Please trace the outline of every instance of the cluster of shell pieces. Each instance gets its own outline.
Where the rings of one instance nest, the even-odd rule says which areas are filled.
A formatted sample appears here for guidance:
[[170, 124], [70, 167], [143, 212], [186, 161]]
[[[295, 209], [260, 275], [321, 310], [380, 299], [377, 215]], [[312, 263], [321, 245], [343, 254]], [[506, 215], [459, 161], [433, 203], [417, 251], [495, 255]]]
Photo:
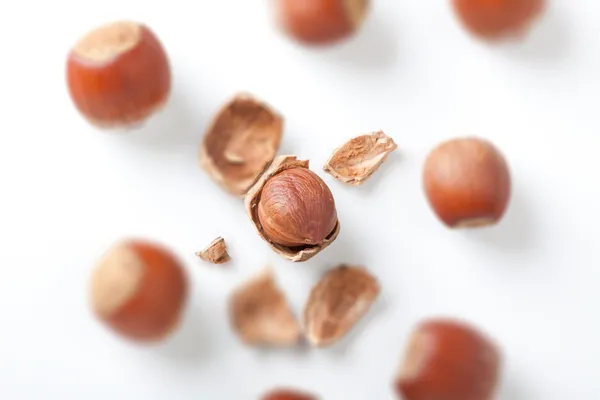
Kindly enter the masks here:
[[[327, 272], [312, 290], [305, 306], [301, 325], [296, 318], [284, 294], [277, 284], [272, 271], [268, 268], [236, 289], [230, 299], [230, 315], [232, 326], [243, 342], [250, 345], [283, 347], [297, 345], [304, 337], [314, 346], [328, 346], [342, 338], [367, 312], [380, 293], [380, 287], [376, 279], [364, 267], [341, 265]], [[306, 261], [327, 247], [337, 238], [340, 228], [339, 220], [331, 233], [318, 246], [288, 247], [270, 241], [263, 230], [256, 212], [262, 189], [270, 178], [287, 169], [309, 167], [309, 162], [290, 155], [277, 156], [284, 125], [282, 116], [270, 106], [248, 94], [242, 93], [235, 96], [219, 110], [206, 132], [200, 151], [200, 165], [226, 191], [235, 196], [244, 197], [245, 208], [259, 235], [278, 255], [295, 262]], [[324, 171], [343, 183], [358, 186], [368, 180], [397, 146], [393, 140], [382, 132], [378, 132], [355, 137], [334, 151], [324, 167]], [[230, 260], [224, 239], [219, 237], [197, 255], [205, 261], [220, 265]]]

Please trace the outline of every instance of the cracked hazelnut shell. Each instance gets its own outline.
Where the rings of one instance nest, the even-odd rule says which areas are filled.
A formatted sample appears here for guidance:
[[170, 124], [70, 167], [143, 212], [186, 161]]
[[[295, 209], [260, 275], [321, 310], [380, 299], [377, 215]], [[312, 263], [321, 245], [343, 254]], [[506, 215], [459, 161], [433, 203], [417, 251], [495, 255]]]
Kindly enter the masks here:
[[[337, 237], [340, 227], [335, 209], [335, 204], [329, 188], [318, 176], [308, 170], [308, 161], [299, 161], [293, 156], [280, 156], [274, 160], [269, 168], [247, 194], [245, 200], [246, 209], [259, 234], [269, 245], [272, 249], [286, 259], [297, 262], [306, 261], [330, 245]], [[300, 168], [307, 171], [292, 171]]]
[[369, 10], [370, 0], [275, 0], [274, 4], [278, 25], [287, 35], [306, 45], [325, 45], [335, 43], [352, 36], [363, 24]]
[[519, 37], [524, 35], [529, 29], [533, 22], [544, 11], [546, 0], [451, 0], [453, 8], [460, 21], [465, 28], [474, 35], [483, 39], [490, 40], [495, 40], [507, 37]]
[[482, 139], [472, 137], [454, 139], [444, 142], [436, 147], [428, 156], [425, 162], [423, 172], [423, 187], [430, 205], [438, 217], [443, 223], [452, 228], [489, 226], [495, 224], [501, 220], [508, 206], [511, 192], [511, 179], [508, 165], [504, 157], [496, 147], [490, 142]]
[[77, 109], [91, 124], [103, 128], [127, 127], [140, 124], [163, 106], [167, 100], [171, 89], [171, 74], [169, 62], [163, 46], [151, 29], [140, 23], [128, 21], [119, 21], [98, 27], [89, 32], [80, 39], [69, 52], [66, 68], [66, 74], [69, 94]]
[[501, 365], [501, 355], [497, 345], [477, 329], [463, 322], [441, 319], [431, 319], [420, 324], [411, 335], [404, 359], [394, 384], [398, 396], [404, 400], [489, 400], [493, 398], [499, 380]]
[[369, 310], [380, 294], [380, 286], [376, 278], [362, 267], [341, 265], [328, 271], [312, 289], [306, 304], [303, 317], [305, 334], [309, 342], [314, 346], [323, 347], [331, 345], [343, 338], [362, 318]]
[[276, 282], [271, 269], [265, 269], [263, 272], [240, 285], [231, 295], [229, 301], [229, 312], [231, 324], [234, 331], [243, 342], [249, 345], [258, 346], [285, 347], [295, 346], [300, 341], [302, 334], [301, 329], [283, 293]]
[[283, 119], [281, 115], [265, 103], [246, 93], [240, 93], [230, 100], [219, 110], [205, 133], [200, 150], [200, 165], [209, 175], [216, 182], [232, 195], [244, 196], [273, 160], [279, 148], [283, 132]]
[[141, 240], [128, 240], [117, 243], [104, 254], [93, 271], [91, 278], [91, 303], [94, 313], [103, 323], [122, 336], [135, 341], [158, 341], [163, 339], [177, 327], [188, 296], [188, 280], [180, 261], [169, 251], [161, 245]]
[[310, 394], [305, 393], [290, 389], [279, 389], [270, 392], [265, 395], [261, 397], [261, 400], [318, 400], [318, 398]]

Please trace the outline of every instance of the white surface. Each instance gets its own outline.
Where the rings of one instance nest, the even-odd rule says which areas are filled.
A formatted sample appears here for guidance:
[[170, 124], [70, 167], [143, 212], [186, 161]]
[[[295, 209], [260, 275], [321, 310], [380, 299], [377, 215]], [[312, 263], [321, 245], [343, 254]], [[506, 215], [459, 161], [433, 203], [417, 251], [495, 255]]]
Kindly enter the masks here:
[[[0, 13], [2, 141], [0, 147], [1, 206], [0, 301], [0, 399], [166, 399], [253, 399], [270, 387], [283, 384], [314, 390], [328, 400], [392, 400], [391, 382], [409, 331], [419, 319], [434, 315], [460, 316], [474, 322], [499, 340], [505, 348], [506, 366], [499, 400], [592, 400], [600, 397], [600, 323], [598, 319], [600, 259], [597, 249], [600, 235], [599, 134], [600, 48], [597, 31], [600, 3], [590, 0], [556, 0], [525, 44], [490, 47], [470, 39], [456, 22], [446, 0], [412, 1], [379, 0], [359, 37], [341, 46], [319, 51], [300, 49], [273, 30], [265, 2], [242, 0], [149, 2], [128, 0], [93, 2], [21, 0]], [[332, 150], [351, 136], [383, 128], [401, 147], [372, 181], [361, 188], [346, 187], [321, 173], [335, 195], [343, 231], [334, 245], [306, 264], [292, 264], [277, 257], [255, 233], [238, 200], [228, 197], [197, 166], [197, 148], [210, 115], [237, 90], [248, 90], [272, 104], [287, 117], [282, 152], [309, 159], [318, 172]], [[78, 116], [67, 95], [64, 80], [65, 53], [80, 35], [96, 24], [120, 18], [135, 18], [152, 26], [167, 47], [174, 69], [174, 92], [166, 110], [140, 131], [126, 137], [97, 132]], [[227, 327], [226, 298], [230, 289], [268, 263], [275, 265], [278, 277], [299, 313], [310, 287], [325, 269], [341, 262], [366, 264], [379, 276], [384, 287], [381, 300], [359, 330], [340, 345], [321, 351], [258, 351], [242, 346]], [[89, 272], [98, 256], [118, 238], [131, 235], [150, 237], [173, 247], [186, 262], [194, 282], [192, 305], [181, 331], [159, 348], [139, 348], [119, 340], [90, 317], [86, 292]], [[513, 171], [514, 197], [505, 221], [495, 229], [455, 233], [444, 228], [431, 214], [420, 188], [421, 165], [429, 149], [445, 138], [473, 133], [491, 139], [505, 152]], [[225, 269], [202, 264], [193, 253], [220, 234], [227, 239], [234, 261]]]

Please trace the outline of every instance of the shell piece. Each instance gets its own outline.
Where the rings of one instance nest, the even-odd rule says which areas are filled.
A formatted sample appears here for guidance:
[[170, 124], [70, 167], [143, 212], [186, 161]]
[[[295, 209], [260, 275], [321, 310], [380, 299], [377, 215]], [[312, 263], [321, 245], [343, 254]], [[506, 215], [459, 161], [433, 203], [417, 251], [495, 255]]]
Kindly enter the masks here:
[[324, 167], [324, 171], [330, 174], [335, 178], [350, 185], [359, 186], [367, 180], [380, 166], [385, 160], [389, 154], [397, 149], [397, 145], [391, 138], [381, 131], [370, 134], [363, 135], [353, 138], [335, 151], [327, 162]]
[[235, 290], [230, 297], [229, 310], [231, 323], [233, 328], [242, 341], [249, 345], [286, 347], [296, 345], [302, 337], [301, 329], [283, 293], [278, 287], [273, 276], [271, 269], [267, 269], [259, 275], [251, 279]]
[[225, 240], [221, 237], [218, 237], [209, 244], [205, 249], [195, 254], [203, 260], [215, 264], [222, 264], [227, 262], [231, 259], [227, 251]]
[[274, 390], [264, 395], [260, 400], [319, 400], [313, 394], [309, 394], [305, 392], [301, 392], [297, 390], [287, 388], [289, 389], [280, 389]]
[[362, 267], [355, 267], [342, 264], [326, 273], [312, 290], [304, 310], [304, 326], [307, 338], [314, 346], [324, 347], [335, 343], [348, 333], [367, 312], [380, 293], [380, 286], [375, 277]]
[[219, 110], [206, 132], [200, 151], [200, 165], [214, 180], [230, 193], [236, 196], [243, 196], [257, 180], [260, 175], [270, 164], [278, 151], [283, 131], [283, 119], [281, 115], [269, 106], [248, 94], [242, 93], [237, 95]]
[[258, 215], [258, 205], [262, 190], [269, 178], [285, 170], [295, 168], [308, 168], [309, 164], [308, 161], [299, 160], [294, 156], [280, 156], [275, 159], [269, 168], [246, 194], [245, 201], [246, 210], [262, 239], [265, 240], [274, 251], [284, 258], [294, 262], [300, 262], [308, 260], [330, 245], [337, 237], [340, 229], [339, 220], [336, 224], [333, 230], [323, 242], [317, 245], [311, 245], [295, 247], [287, 247], [271, 242], [265, 234], [260, 222]]

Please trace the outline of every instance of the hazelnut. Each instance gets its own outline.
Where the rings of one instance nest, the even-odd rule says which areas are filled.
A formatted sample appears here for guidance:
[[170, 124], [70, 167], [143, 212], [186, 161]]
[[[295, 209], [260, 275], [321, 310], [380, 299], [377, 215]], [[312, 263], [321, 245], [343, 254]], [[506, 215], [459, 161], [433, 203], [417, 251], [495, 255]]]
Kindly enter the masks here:
[[275, 0], [276, 11], [279, 25], [284, 32], [299, 42], [308, 45], [327, 45], [348, 38], [361, 27], [367, 15], [371, 0]]
[[97, 317], [118, 334], [133, 340], [144, 341], [158, 341], [164, 338], [176, 328], [186, 302], [188, 293], [188, 280], [181, 264], [169, 251], [157, 244], [139, 240], [128, 240], [116, 244], [102, 257], [93, 272], [91, 279], [91, 301], [93, 310]]
[[283, 132], [283, 118], [267, 104], [246, 93], [240, 93], [224, 105], [217, 113], [207, 130], [200, 149], [200, 164], [213, 180], [219, 184], [228, 192], [236, 196], [244, 196], [271, 163], [277, 153]]
[[136, 125], [142, 122], [164, 105], [169, 95], [171, 86], [171, 77], [170, 68], [166, 53], [155, 34], [145, 25], [128, 21], [121, 21], [101, 26], [87, 33], [71, 50], [68, 56], [66, 71], [69, 93], [77, 109], [90, 123], [103, 128], [112, 128]]
[[279, 389], [270, 392], [265, 395], [261, 397], [261, 400], [318, 400], [316, 397], [310, 394], [304, 393], [289, 389]]
[[308, 161], [297, 161], [294, 156], [282, 156], [277, 158], [248, 193], [246, 197], [246, 208], [261, 237], [279, 254], [292, 261], [304, 261], [312, 257], [330, 244], [339, 234], [339, 225], [333, 197], [329, 189], [322, 179], [308, 169]]
[[503, 156], [495, 146], [486, 140], [475, 138], [458, 138], [443, 143], [436, 147], [428, 156], [424, 164], [423, 177], [423, 185], [425, 193], [432, 208], [442, 222], [451, 228], [466, 227], [475, 227], [495, 224], [502, 218], [508, 206], [511, 190], [511, 180], [508, 166]]
[[512, 36], [518, 37], [525, 34], [535, 18], [542, 14], [545, 4], [545, 0], [497, 0], [493, 1], [485, 0], [452, 0], [452, 4], [456, 14], [465, 28], [473, 34], [483, 39], [494, 40]]
[[420, 324], [411, 336], [403, 363], [394, 384], [398, 395], [405, 400], [487, 400], [492, 399], [499, 379], [501, 359], [500, 352], [494, 343], [482, 333], [462, 322], [440, 319], [433, 319]]

